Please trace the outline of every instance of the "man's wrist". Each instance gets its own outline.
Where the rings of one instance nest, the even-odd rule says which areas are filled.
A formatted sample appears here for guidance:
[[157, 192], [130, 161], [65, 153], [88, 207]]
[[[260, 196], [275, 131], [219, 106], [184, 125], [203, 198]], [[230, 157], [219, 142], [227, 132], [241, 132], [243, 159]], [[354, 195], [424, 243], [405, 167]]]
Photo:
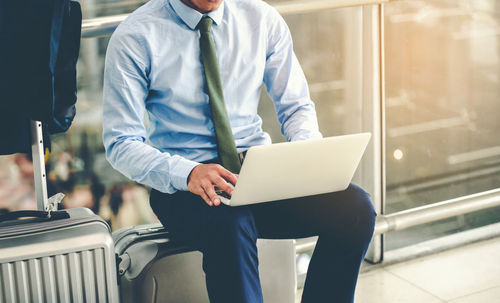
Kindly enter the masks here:
[[186, 180], [186, 185], [188, 186], [191, 179], [192, 174], [196, 167], [197, 167], [202, 164], [197, 164], [199, 165], [194, 166], [189, 173]]
[[171, 178], [172, 186], [176, 189], [182, 191], [188, 191], [188, 178], [193, 170], [196, 166], [200, 165], [200, 163], [183, 158], [180, 158], [171, 171]]

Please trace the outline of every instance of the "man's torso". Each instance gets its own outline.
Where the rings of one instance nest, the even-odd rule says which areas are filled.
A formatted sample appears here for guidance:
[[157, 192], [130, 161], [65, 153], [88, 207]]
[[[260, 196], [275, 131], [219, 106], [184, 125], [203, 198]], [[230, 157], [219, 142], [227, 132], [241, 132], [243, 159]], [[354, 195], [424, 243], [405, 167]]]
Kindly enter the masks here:
[[[149, 127], [148, 134], [150, 144], [162, 150], [197, 161], [204, 161], [216, 157], [215, 141], [208, 97], [205, 88], [199, 45], [199, 30], [191, 29], [182, 18], [186, 17], [176, 7], [183, 4], [178, 0], [152, 0], [132, 14], [124, 23], [123, 30], [130, 31], [140, 40], [147, 52], [143, 57], [148, 58], [148, 62], [144, 62], [148, 77], [149, 93], [145, 102]], [[238, 150], [245, 150], [252, 146], [270, 143], [270, 137], [262, 131], [262, 120], [257, 114], [257, 107], [263, 80], [268, 49], [268, 40], [273, 20], [268, 15], [274, 13], [270, 7], [260, 1], [225, 0], [219, 9], [223, 9], [222, 16], [219, 22], [211, 28], [217, 54], [226, 107]]]

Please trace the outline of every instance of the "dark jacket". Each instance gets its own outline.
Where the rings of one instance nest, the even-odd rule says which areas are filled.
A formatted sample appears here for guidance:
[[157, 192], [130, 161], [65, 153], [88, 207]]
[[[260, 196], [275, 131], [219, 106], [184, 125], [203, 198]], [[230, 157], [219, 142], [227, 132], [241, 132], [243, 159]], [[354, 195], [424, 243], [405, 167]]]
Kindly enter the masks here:
[[13, 1], [0, 1], [0, 154], [8, 154], [18, 152], [30, 153], [29, 120], [43, 121], [46, 138], [49, 133], [65, 132], [70, 126], [75, 114], [76, 90], [76, 64], [79, 53], [82, 15], [79, 3], [67, 0], [17, 0]]

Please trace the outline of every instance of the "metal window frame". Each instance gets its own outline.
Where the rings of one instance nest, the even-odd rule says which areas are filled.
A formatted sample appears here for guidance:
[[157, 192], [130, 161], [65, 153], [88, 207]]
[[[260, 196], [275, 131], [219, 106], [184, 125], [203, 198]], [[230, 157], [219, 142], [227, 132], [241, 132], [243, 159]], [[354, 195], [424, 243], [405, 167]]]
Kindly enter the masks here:
[[[363, 104], [362, 111], [363, 123], [368, 124], [363, 128], [372, 133], [372, 144], [365, 154], [362, 164], [366, 171], [363, 171], [363, 184], [368, 191], [372, 194], [372, 201], [378, 216], [383, 216], [385, 205], [385, 101], [384, 93], [385, 87], [383, 45], [383, 4], [363, 6], [362, 34], [363, 38]], [[374, 235], [365, 259], [372, 263], [378, 263], [383, 260], [384, 246], [384, 234]]]

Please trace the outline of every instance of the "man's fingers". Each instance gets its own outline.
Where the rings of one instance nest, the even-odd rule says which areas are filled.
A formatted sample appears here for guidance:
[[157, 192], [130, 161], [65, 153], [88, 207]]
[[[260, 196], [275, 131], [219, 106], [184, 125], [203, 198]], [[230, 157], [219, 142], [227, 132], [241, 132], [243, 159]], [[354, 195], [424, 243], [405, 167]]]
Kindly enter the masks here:
[[202, 197], [208, 205], [212, 206], [215, 205], [217, 206], [221, 204], [220, 197], [215, 193], [214, 185], [218, 187], [225, 192], [231, 195], [233, 190], [231, 184], [235, 185], [238, 177], [220, 165], [216, 164], [200, 164], [193, 169], [190, 174], [188, 180], [188, 190]]
[[220, 177], [216, 180], [215, 184], [217, 187], [230, 195], [232, 195], [233, 189], [225, 179], [221, 177]]
[[220, 174], [223, 178], [229, 182], [234, 185], [236, 185], [237, 179], [237, 175], [236, 175], [232, 173], [228, 170], [221, 166], [220, 168]]
[[204, 188], [203, 187], [202, 185], [201, 187], [201, 192], [199, 194], [203, 199], [209, 206], [213, 206], [213, 204], [211, 200], [207, 194]]
[[220, 199], [218, 195], [215, 192], [214, 186], [211, 184], [205, 184], [203, 187], [206, 194], [212, 203], [216, 206], [220, 205]]

